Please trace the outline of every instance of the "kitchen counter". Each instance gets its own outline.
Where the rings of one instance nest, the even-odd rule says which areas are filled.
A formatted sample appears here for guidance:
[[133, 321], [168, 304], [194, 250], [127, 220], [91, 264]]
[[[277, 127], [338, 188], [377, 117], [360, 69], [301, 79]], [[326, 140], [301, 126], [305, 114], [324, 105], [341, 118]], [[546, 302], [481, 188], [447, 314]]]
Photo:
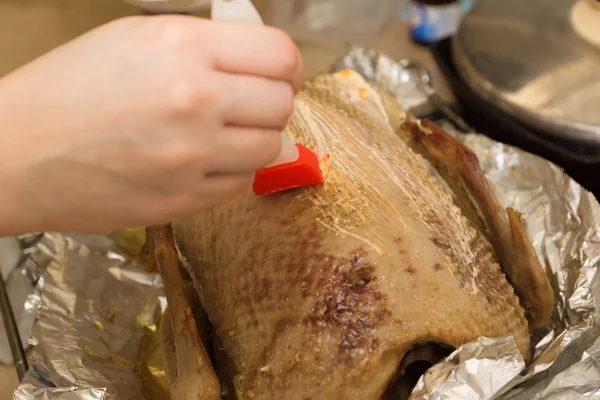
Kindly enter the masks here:
[[[25, 2], [18, 0], [1, 0], [0, 5], [0, 77], [33, 59], [91, 29], [114, 19], [130, 15], [142, 14], [142, 11], [119, 0], [29, 0]], [[411, 42], [406, 25], [401, 22], [395, 22], [384, 29], [371, 45], [395, 58], [409, 58], [423, 63], [429, 68], [434, 86], [445, 100], [452, 100], [450, 91], [436, 67], [428, 50]], [[301, 42], [299, 46], [304, 57], [305, 75], [311, 75], [328, 69], [345, 47], [320, 46]], [[13, 367], [0, 366], [0, 399], [10, 399], [18, 382]], [[268, 0], [259, 0], [255, 2], [260, 9]]]

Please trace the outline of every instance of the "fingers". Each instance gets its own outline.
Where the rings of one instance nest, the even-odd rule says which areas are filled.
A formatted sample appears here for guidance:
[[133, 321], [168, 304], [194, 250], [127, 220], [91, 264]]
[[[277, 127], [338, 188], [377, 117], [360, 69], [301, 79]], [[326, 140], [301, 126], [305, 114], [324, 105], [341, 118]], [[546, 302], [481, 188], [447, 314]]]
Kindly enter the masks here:
[[[152, 202], [150, 207], [156, 215], [167, 215], [166, 222], [201, 211], [230, 200], [238, 195], [251, 190], [254, 174], [239, 174], [237, 175], [218, 175], [201, 178], [196, 175], [194, 180], [186, 180], [185, 189], [174, 191], [171, 195], [161, 198], [161, 200]], [[192, 182], [198, 182], [194, 188]]]
[[302, 79], [302, 61], [300, 52], [291, 38], [283, 32], [277, 29], [263, 26], [234, 23], [212, 22], [210, 27], [203, 32], [199, 30], [200, 35], [211, 35], [207, 38], [211, 49], [210, 56], [217, 70], [233, 74], [254, 75], [275, 80], [287, 81], [296, 92], [300, 90]]
[[157, 40], [172, 48], [185, 51], [188, 60], [198, 59], [207, 60], [214, 69], [231, 74], [246, 75], [251, 75], [288, 82], [298, 92], [302, 81], [302, 58], [299, 50], [292, 39], [284, 32], [276, 28], [255, 24], [232, 22], [210, 21], [201, 18], [167, 15], [148, 19], [156, 29], [153, 33]]
[[221, 175], [207, 176], [203, 181], [197, 192], [190, 200], [189, 206], [193, 212], [225, 202], [246, 191], [251, 191], [254, 174], [225, 175]]
[[254, 176], [254, 173], [244, 173], [246, 174], [228, 175], [215, 175], [207, 176], [202, 186], [202, 191], [205, 192], [207, 197], [217, 202], [220, 202], [224, 199], [228, 199], [240, 193], [251, 189]]
[[213, 175], [226, 174], [236, 174], [251, 173], [268, 165], [278, 156], [281, 148], [281, 141], [280, 130], [233, 127], [226, 127], [214, 140], [211, 146], [213, 153], [208, 173]]
[[220, 80], [219, 87], [223, 94], [222, 115], [226, 124], [231, 125], [266, 128], [283, 130], [293, 110], [294, 102], [294, 93], [290, 85], [285, 82], [250, 76], [235, 76], [222, 74]]

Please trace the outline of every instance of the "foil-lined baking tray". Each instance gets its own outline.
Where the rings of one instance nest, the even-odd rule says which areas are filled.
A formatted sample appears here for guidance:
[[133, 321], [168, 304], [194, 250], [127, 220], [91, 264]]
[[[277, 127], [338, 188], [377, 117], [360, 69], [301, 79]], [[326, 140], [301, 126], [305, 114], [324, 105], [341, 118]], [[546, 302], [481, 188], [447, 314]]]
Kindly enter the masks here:
[[[557, 299], [553, 322], [533, 337], [536, 359], [526, 367], [511, 337], [480, 338], [459, 348], [446, 359], [436, 365], [416, 384], [411, 400], [447, 400], [600, 399], [600, 348], [597, 298], [600, 288], [597, 276], [600, 263], [600, 206], [596, 199], [554, 165], [538, 157], [491, 140], [482, 135], [457, 133], [448, 123], [446, 128], [475, 152], [494, 187], [500, 203], [523, 212], [528, 233], [553, 285]], [[15, 393], [15, 399], [148, 399], [168, 399], [168, 394], [157, 346], [156, 328], [165, 304], [159, 276], [145, 272], [143, 266], [107, 238], [47, 233], [31, 250], [28, 266], [41, 276], [36, 286], [40, 299], [37, 309], [38, 320], [30, 343], [35, 344], [32, 367]], [[333, 68], [353, 68], [389, 91], [405, 109], [410, 110], [428, 97], [416, 90], [416, 76], [398, 63], [372, 50], [354, 46]]]

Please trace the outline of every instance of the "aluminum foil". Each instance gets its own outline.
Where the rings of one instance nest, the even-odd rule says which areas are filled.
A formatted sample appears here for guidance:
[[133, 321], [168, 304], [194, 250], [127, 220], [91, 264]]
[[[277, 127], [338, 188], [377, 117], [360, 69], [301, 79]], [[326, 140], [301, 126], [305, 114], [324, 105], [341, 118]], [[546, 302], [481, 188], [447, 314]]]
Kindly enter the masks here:
[[[514, 207], [523, 213], [529, 235], [555, 289], [557, 301], [552, 323], [533, 336], [535, 362], [525, 365], [511, 338], [480, 338], [461, 347], [426, 373], [417, 384], [411, 399], [446, 400], [600, 399], [600, 330], [597, 298], [600, 294], [600, 279], [596, 279], [600, 262], [600, 206], [595, 198], [551, 163], [512, 147], [495, 142], [482, 135], [452, 133], [476, 153], [502, 204]], [[37, 286], [41, 294], [38, 320], [31, 343], [35, 344], [32, 368], [15, 393], [15, 399], [167, 399], [164, 375], [156, 348], [156, 325], [164, 308], [164, 299], [158, 276], [145, 273], [142, 266], [120, 251], [106, 238], [53, 234], [46, 234], [33, 250], [29, 262], [42, 274]], [[392, 93], [402, 106], [409, 110], [421, 105], [416, 99], [426, 100], [426, 95], [419, 96], [414, 75], [406, 72], [404, 65], [372, 50], [354, 47], [333, 68], [354, 68]]]
[[[13, 311], [19, 333], [21, 337], [24, 348], [28, 348], [27, 338], [31, 336], [36, 320], [36, 310], [39, 305], [40, 300], [39, 293], [34, 290], [35, 283], [26, 267], [22, 265], [12, 270], [5, 282], [7, 287], [7, 293], [9, 300], [13, 306]], [[13, 365], [12, 355], [10, 349], [8, 339], [5, 332], [4, 321], [0, 320], [0, 363], [8, 365]]]
[[41, 305], [38, 311], [38, 319], [31, 341], [34, 345], [32, 367], [14, 395], [14, 399], [113, 399], [168, 398], [162, 367], [157, 353], [156, 329], [159, 318], [166, 305], [159, 275], [147, 273], [141, 263], [137, 262], [115, 246], [111, 239], [101, 236], [84, 236], [47, 233], [35, 246], [27, 264], [30, 269], [40, 271], [42, 276], [37, 285], [41, 293]]
[[524, 368], [525, 364], [511, 336], [493, 339], [482, 337], [475, 342], [466, 344], [454, 352], [446, 359], [433, 366], [428, 371], [418, 383], [413, 392], [412, 398], [431, 399], [468, 399], [491, 398], [514, 379]]
[[428, 97], [421, 86], [421, 82], [418, 76], [418, 69], [420, 65], [405, 59], [401, 60], [395, 60], [384, 54], [380, 53], [373, 49], [359, 46], [351, 46], [348, 52], [339, 59], [331, 69], [335, 71], [348, 68], [358, 72], [371, 82], [377, 83], [379, 87], [383, 88], [394, 97], [397, 103], [405, 110], [420, 115], [425, 110], [431, 111], [431, 107], [428, 103]]

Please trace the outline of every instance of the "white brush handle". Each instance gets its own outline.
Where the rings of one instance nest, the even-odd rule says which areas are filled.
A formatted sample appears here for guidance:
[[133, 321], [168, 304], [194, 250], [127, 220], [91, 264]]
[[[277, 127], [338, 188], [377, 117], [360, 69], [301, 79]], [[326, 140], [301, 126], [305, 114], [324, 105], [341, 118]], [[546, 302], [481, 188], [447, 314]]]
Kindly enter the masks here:
[[211, 13], [211, 18], [217, 21], [238, 22], [259, 24], [263, 25], [264, 23], [260, 15], [250, 0], [212, 0]]
[[296, 161], [299, 157], [299, 153], [297, 148], [291, 141], [283, 130], [281, 133], [281, 149], [279, 155], [276, 160], [267, 166], [273, 166]]
[[[264, 24], [260, 15], [250, 0], [212, 0], [211, 19], [218, 21], [241, 22], [247, 23]], [[282, 141], [280, 153], [276, 160], [268, 166], [272, 166], [295, 161], [299, 158], [298, 150], [285, 133], [281, 131], [281, 141]]]

